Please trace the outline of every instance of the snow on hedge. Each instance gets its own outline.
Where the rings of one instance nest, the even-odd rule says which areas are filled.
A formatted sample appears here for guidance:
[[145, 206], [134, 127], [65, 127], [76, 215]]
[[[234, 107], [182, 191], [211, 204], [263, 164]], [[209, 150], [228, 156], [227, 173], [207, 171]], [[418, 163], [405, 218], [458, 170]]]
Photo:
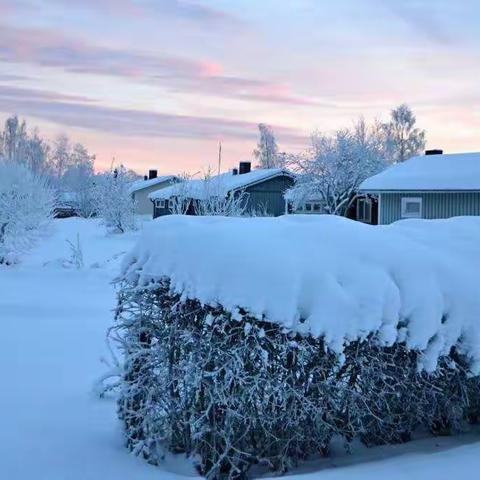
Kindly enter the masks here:
[[151, 223], [136, 246], [124, 259], [122, 273], [124, 279], [142, 288], [157, 280], [168, 277], [173, 292], [181, 294], [184, 299], [196, 299], [205, 304], [219, 305], [236, 315], [241, 308], [254, 316], [281, 325], [290, 330], [324, 338], [331, 349], [341, 354], [345, 343], [376, 333], [384, 345], [405, 341], [408, 348], [423, 352], [421, 368], [434, 371], [439, 357], [448, 353], [453, 345], [469, 359], [473, 374], [480, 374], [480, 217], [459, 217], [446, 220], [406, 220], [387, 226], [372, 226], [335, 216], [289, 216], [277, 218], [240, 218], [168, 216]]

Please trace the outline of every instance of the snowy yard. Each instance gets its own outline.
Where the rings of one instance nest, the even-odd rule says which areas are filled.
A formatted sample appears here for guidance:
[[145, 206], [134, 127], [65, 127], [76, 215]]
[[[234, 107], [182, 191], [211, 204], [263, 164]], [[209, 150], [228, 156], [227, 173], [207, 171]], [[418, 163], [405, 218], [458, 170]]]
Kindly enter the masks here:
[[[107, 354], [105, 331], [111, 325], [115, 296], [111, 280], [117, 275], [122, 254], [131, 248], [138, 234], [105, 236], [105, 229], [94, 220], [67, 219], [55, 221], [52, 228], [18, 267], [0, 267], [0, 319], [3, 327], [0, 366], [4, 386], [0, 398], [1, 423], [0, 436], [0, 478], [16, 480], [159, 479], [172, 480], [197, 474], [187, 462], [169, 460], [163, 469], [152, 467], [128, 453], [124, 447], [121, 429], [116, 417], [114, 399], [97, 399], [91, 391], [95, 381], [106, 369], [99, 359]], [[480, 442], [476, 434], [451, 438], [423, 439], [404, 445], [363, 450], [354, 456], [340, 456], [304, 465], [295, 474], [296, 478], [355, 479], [428, 479], [475, 478], [475, 472], [480, 471]], [[65, 267], [62, 262], [70, 256], [67, 240], [75, 241], [78, 232], [83, 249], [85, 267], [80, 270]]]

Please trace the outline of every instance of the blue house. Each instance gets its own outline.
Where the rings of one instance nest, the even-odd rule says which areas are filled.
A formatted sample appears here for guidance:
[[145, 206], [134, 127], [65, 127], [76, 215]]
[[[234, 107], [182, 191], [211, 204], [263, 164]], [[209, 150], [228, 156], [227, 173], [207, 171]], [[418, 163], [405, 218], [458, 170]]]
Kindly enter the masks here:
[[467, 215], [480, 216], [480, 153], [445, 154], [440, 150], [430, 150], [424, 155], [414, 157], [403, 163], [395, 164], [382, 172], [365, 180], [359, 187], [359, 191], [362, 196], [356, 207], [360, 210], [358, 217], [369, 223], [367, 219], [372, 218], [371, 209], [375, 208], [378, 201], [378, 224], [389, 224], [398, 220], [408, 218], [439, 219]]

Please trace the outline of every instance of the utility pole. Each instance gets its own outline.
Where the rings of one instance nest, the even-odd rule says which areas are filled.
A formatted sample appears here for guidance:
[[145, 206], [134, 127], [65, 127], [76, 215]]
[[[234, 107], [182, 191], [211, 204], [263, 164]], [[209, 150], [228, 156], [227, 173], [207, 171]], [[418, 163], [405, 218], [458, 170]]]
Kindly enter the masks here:
[[221, 169], [221, 164], [222, 148], [221, 141], [219, 141], [218, 158], [218, 175], [220, 175]]

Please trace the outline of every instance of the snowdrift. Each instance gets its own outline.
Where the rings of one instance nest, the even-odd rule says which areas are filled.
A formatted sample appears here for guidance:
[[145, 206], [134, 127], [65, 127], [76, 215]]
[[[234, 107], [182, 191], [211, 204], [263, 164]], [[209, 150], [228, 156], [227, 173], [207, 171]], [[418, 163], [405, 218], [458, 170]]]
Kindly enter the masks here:
[[440, 357], [448, 354], [453, 346], [468, 359], [471, 373], [480, 374], [480, 217], [461, 217], [444, 220], [407, 220], [386, 226], [371, 226], [334, 216], [291, 216], [276, 218], [236, 218], [169, 216], [155, 221], [146, 229], [136, 247], [124, 258], [121, 279], [140, 288], [151, 286], [161, 279], [168, 279], [172, 294], [179, 294], [183, 300], [196, 299], [203, 305], [220, 306], [235, 316], [244, 311], [252, 317], [280, 325], [289, 331], [323, 339], [330, 350], [341, 356], [349, 342], [365, 339], [374, 334], [385, 347], [399, 342], [420, 353], [419, 367], [433, 373]]

